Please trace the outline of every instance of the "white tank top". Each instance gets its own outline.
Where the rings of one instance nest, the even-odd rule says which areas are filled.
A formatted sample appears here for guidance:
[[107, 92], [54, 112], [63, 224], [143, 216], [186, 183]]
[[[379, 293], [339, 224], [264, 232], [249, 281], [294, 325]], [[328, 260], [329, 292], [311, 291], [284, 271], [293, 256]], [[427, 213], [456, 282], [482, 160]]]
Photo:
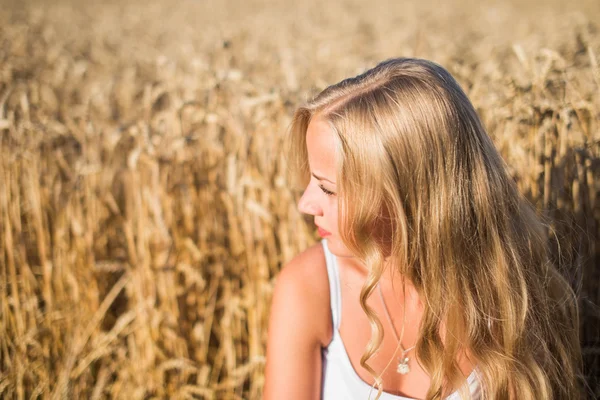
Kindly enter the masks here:
[[[322, 240], [322, 244], [325, 254], [330, 290], [330, 302], [333, 324], [333, 338], [327, 347], [322, 348], [322, 400], [363, 400], [376, 399], [377, 389], [363, 381], [357, 374], [352, 365], [339, 332], [339, 328], [341, 320], [341, 295], [339, 273], [336, 257], [329, 251], [326, 240]], [[481, 398], [479, 380], [475, 369], [467, 379], [471, 395], [471, 399], [476, 400]], [[415, 400], [410, 398], [383, 392], [379, 400]], [[450, 400], [460, 400], [459, 392], [454, 392], [445, 399]]]

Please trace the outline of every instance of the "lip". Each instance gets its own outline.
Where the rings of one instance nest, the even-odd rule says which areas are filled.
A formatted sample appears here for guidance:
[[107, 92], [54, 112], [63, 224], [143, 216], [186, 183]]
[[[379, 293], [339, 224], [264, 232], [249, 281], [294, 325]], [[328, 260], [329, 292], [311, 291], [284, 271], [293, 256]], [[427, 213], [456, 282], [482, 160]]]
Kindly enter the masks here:
[[318, 232], [321, 237], [324, 238], [331, 235], [331, 233], [318, 226]]

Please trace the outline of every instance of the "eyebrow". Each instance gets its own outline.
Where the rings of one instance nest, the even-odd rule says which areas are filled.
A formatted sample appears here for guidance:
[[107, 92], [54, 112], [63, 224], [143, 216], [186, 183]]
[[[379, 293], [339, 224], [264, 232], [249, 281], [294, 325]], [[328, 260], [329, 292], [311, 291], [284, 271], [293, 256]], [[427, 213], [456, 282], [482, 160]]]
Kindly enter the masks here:
[[335, 182], [332, 181], [326, 178], [322, 177], [319, 176], [314, 173], [312, 173], [310, 174], [318, 180], [325, 181], [326, 181], [330, 183], [335, 185]]

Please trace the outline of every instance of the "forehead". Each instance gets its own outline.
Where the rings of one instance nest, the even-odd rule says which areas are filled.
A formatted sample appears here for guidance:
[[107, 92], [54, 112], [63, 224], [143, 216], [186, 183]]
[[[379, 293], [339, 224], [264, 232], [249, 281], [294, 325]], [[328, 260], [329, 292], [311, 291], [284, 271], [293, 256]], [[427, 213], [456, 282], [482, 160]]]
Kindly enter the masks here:
[[310, 122], [307, 129], [306, 140], [309, 162], [312, 172], [324, 174], [326, 178], [332, 180], [336, 174], [336, 139], [335, 134], [327, 121], [320, 117], [313, 117]]

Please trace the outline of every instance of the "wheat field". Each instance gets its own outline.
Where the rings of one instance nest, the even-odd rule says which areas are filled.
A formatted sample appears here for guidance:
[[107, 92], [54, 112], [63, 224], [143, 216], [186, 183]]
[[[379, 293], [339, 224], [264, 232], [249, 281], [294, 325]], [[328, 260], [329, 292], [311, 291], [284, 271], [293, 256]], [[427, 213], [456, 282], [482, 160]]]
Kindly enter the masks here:
[[259, 399], [263, 385], [267, 318], [274, 281], [282, 265], [316, 240], [314, 226], [295, 209], [300, 189], [290, 181], [283, 144], [294, 108], [324, 87], [397, 55], [429, 58], [447, 67], [468, 93], [520, 188], [546, 221], [565, 274], [579, 294], [585, 372], [589, 398], [600, 396], [600, 9], [598, 0], [500, 1], [314, 1], [237, 0], [215, 1], [1, 1], [0, 6], [0, 398], [15, 399]]

